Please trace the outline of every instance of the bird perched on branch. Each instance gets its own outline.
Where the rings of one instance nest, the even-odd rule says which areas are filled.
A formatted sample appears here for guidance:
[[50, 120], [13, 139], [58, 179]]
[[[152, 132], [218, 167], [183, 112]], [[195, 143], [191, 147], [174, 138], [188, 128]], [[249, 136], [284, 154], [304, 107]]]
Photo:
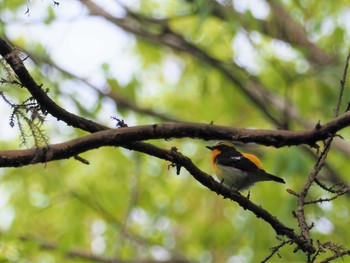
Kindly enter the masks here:
[[261, 181], [274, 181], [280, 183], [286, 183], [283, 179], [268, 173], [263, 170], [260, 160], [255, 155], [246, 153], [239, 153], [231, 142], [220, 142], [213, 146], [205, 146], [212, 151], [212, 156], [211, 161], [216, 175], [223, 184], [233, 190], [238, 191], [246, 189], [253, 185], [255, 183]]

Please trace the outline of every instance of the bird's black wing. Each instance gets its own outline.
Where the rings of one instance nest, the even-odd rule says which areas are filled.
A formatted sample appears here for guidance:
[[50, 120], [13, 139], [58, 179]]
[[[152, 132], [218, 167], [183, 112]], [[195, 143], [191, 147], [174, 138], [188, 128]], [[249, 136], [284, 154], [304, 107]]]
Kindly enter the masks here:
[[219, 164], [226, 166], [233, 167], [244, 171], [263, 175], [265, 178], [269, 178], [269, 180], [272, 180], [281, 183], [286, 183], [283, 179], [268, 173], [258, 167], [251, 161], [247, 158], [240, 154], [240, 155], [233, 156], [229, 156], [222, 158], [220, 158], [220, 160]]
[[254, 163], [247, 158], [240, 154], [238, 154], [234, 156], [222, 156], [219, 161], [219, 164], [226, 166], [233, 167], [237, 169], [243, 170], [249, 172], [255, 172], [264, 171], [260, 169], [254, 164]]

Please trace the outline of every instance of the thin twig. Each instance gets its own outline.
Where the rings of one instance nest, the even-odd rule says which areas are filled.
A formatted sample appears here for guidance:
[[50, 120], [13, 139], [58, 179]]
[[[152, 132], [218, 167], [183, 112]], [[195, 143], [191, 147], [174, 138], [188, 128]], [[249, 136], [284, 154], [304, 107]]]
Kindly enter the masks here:
[[261, 262], [261, 263], [265, 263], [266, 262], [271, 258], [277, 253], [279, 252], [279, 249], [288, 244], [293, 244], [293, 241], [291, 240], [286, 240], [280, 243], [280, 244], [276, 246], [271, 248], [271, 253], [264, 258]]
[[330, 187], [327, 186], [321, 182], [316, 178], [315, 181], [315, 183], [324, 190], [331, 193], [336, 194], [340, 192], [338, 191], [346, 191], [348, 192], [350, 188], [349, 186], [343, 184], [343, 182], [336, 183], [336, 184]]
[[336, 118], [339, 114], [339, 111], [341, 104], [345, 88], [346, 81], [348, 70], [349, 63], [350, 57], [350, 51], [347, 56], [343, 73], [343, 77], [341, 81], [340, 82], [340, 89], [338, 99], [335, 110], [334, 109], [335, 116]]
[[342, 194], [336, 195], [332, 197], [328, 198], [320, 198], [316, 200], [309, 201], [305, 201], [304, 204], [304, 205], [313, 204], [321, 203], [325, 202], [329, 202], [334, 200], [346, 193], [349, 191], [347, 191]]

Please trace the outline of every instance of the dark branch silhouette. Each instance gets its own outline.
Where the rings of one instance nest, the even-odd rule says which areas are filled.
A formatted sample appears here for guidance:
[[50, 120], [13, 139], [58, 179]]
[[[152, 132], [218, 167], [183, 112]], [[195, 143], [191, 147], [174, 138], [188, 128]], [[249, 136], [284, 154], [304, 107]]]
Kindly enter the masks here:
[[[307, 128], [296, 131], [286, 130], [256, 130], [198, 123], [180, 123], [158, 124], [128, 127], [118, 120], [119, 128], [111, 129], [96, 122], [76, 115], [57, 105], [49, 96], [47, 90], [35, 81], [26, 68], [17, 49], [8, 44], [4, 39], [0, 38], [0, 54], [12, 70], [15, 78], [12, 84], [26, 88], [39, 106], [38, 110], [44, 115], [49, 114], [68, 125], [85, 131], [91, 134], [58, 144], [47, 145], [33, 149], [5, 151], [0, 151], [0, 167], [16, 167], [41, 163], [64, 159], [74, 158], [84, 164], [89, 164], [88, 160], [81, 158], [79, 154], [104, 146], [122, 147], [147, 154], [169, 162], [176, 168], [178, 174], [183, 167], [199, 182], [212, 191], [239, 204], [242, 208], [251, 211], [256, 217], [261, 218], [270, 225], [277, 235], [286, 237], [286, 241], [280, 240], [280, 244], [274, 247], [264, 261], [268, 260], [284, 246], [294, 244], [307, 255], [308, 262], [313, 262], [323, 250], [330, 250], [334, 255], [325, 259], [326, 262], [349, 254], [349, 250], [329, 242], [315, 244], [310, 230], [312, 226], [306, 222], [304, 205], [332, 200], [348, 191], [346, 187], [335, 190], [322, 184], [318, 179], [318, 174], [325, 164], [328, 152], [339, 131], [350, 125], [350, 110], [340, 115], [339, 111], [344, 91], [350, 54], [345, 67], [334, 118], [327, 122], [315, 124], [310, 128], [310, 122], [303, 126]], [[166, 150], [145, 142], [152, 139], [161, 139], [168, 140], [174, 138], [189, 138], [205, 140], [227, 140], [246, 143], [254, 143], [277, 147], [304, 145], [318, 148], [318, 142], [325, 142], [325, 148], [319, 156], [317, 162], [300, 192], [291, 190], [287, 191], [297, 198], [297, 205], [295, 214], [300, 230], [300, 235], [260, 206], [255, 204], [239, 193], [226, 188], [196, 166], [190, 159], [173, 148]], [[251, 76], [247, 77], [245, 71], [232, 63], [224, 63], [189, 41], [182, 35], [172, 30], [165, 19], [161, 22], [132, 12], [128, 9], [124, 18], [116, 18], [89, 0], [79, 0], [90, 9], [91, 14], [101, 16], [127, 31], [151, 41], [191, 55], [198, 60], [216, 68], [252, 102], [277, 127], [288, 127], [284, 120], [291, 117], [300, 123], [304, 121], [297, 115], [295, 109], [287, 103], [287, 98], [283, 99], [264, 88], [258, 79]], [[263, 23], [266, 33], [288, 41], [311, 51], [308, 58], [316, 67], [332, 64], [334, 60], [307, 39], [306, 31], [299, 27], [281, 6], [269, 1], [274, 12], [273, 19], [269, 24]], [[324, 190], [336, 193], [335, 198], [307, 200], [311, 185], [317, 184]], [[169, 118], [150, 110], [133, 105], [116, 96], [115, 101], [136, 111], [169, 120]], [[226, 17], [220, 8], [216, 8], [213, 12], [218, 16]], [[278, 34], [271, 32], [272, 22], [276, 23]], [[41, 244], [44, 249], [55, 249], [54, 245]], [[88, 258], [90, 256], [73, 252], [79, 256]], [[149, 24], [154, 27], [151, 31], [145, 24]], [[213, 2], [218, 7], [219, 3]]]

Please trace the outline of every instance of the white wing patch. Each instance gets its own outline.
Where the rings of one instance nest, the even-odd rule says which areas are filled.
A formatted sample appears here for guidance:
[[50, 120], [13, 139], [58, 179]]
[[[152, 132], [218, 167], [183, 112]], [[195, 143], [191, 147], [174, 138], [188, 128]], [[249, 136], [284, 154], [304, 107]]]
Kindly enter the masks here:
[[235, 157], [231, 157], [229, 158], [235, 161], [238, 161], [242, 159], [244, 156], [233, 156]]

